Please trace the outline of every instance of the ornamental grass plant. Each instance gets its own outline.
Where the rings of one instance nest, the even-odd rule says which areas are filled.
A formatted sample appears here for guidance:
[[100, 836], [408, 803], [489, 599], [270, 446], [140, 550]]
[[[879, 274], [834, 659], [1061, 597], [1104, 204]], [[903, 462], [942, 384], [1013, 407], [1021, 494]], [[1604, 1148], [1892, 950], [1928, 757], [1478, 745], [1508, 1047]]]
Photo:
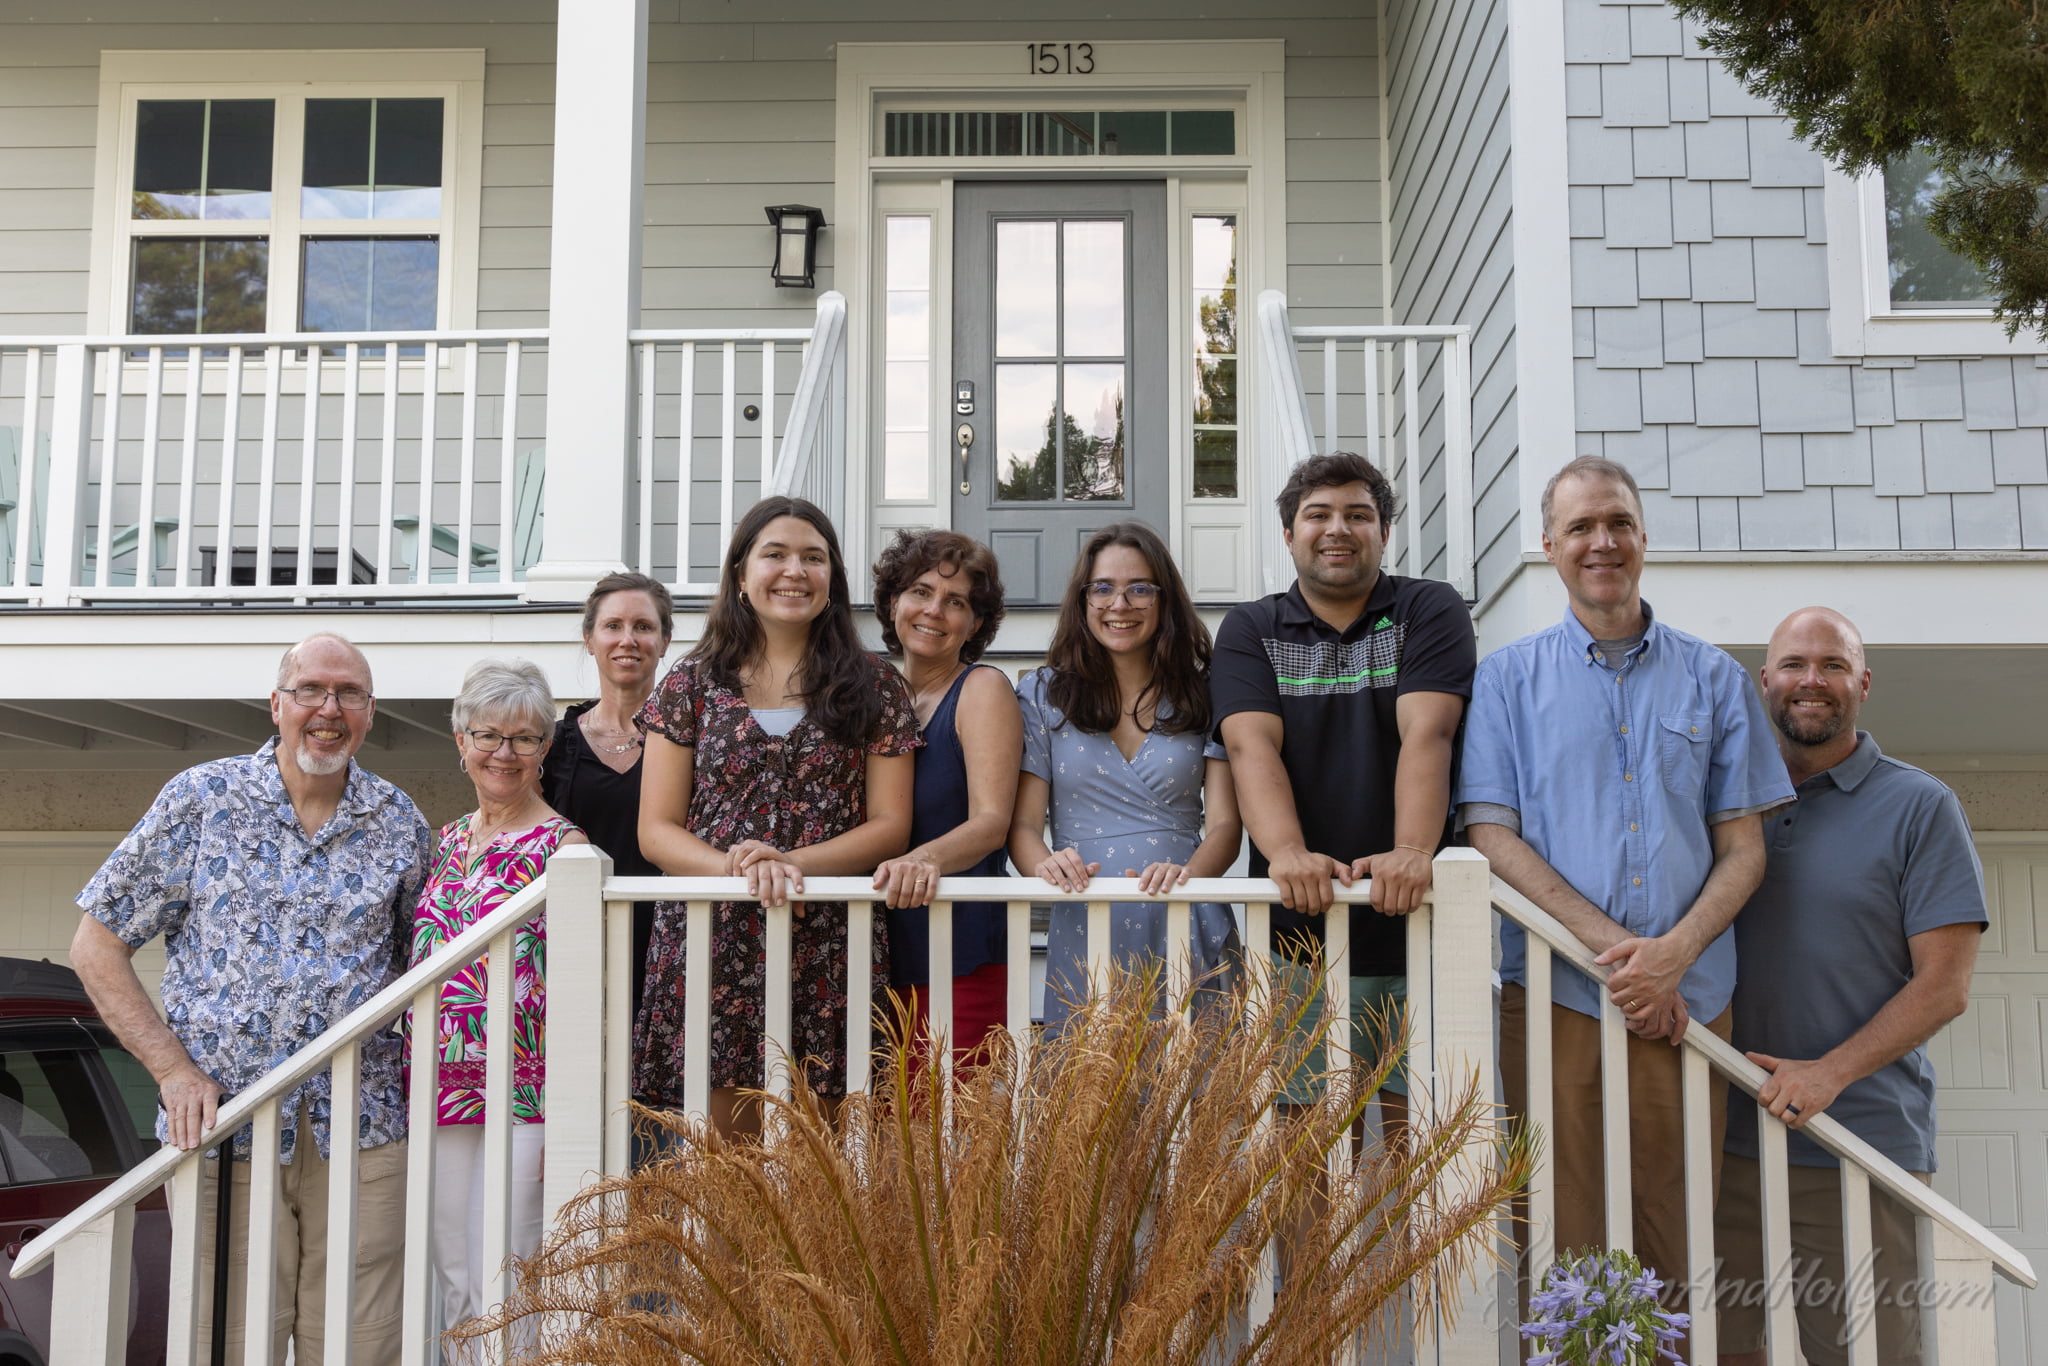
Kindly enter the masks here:
[[[728, 1141], [680, 1116], [642, 1115], [667, 1129], [671, 1156], [648, 1169], [595, 1184], [570, 1204], [500, 1311], [456, 1330], [474, 1345], [518, 1324], [512, 1340], [538, 1343], [522, 1360], [624, 1366], [819, 1366], [937, 1366], [1267, 1363], [1324, 1366], [1349, 1338], [1387, 1332], [1404, 1303], [1418, 1316], [1455, 1309], [1455, 1290], [1494, 1256], [1494, 1218], [1526, 1180], [1531, 1154], [1469, 1080], [1431, 1117], [1413, 1118], [1402, 1140], [1330, 1163], [1401, 1054], [1398, 1028], [1386, 1054], [1333, 1068], [1321, 1102], [1276, 1112], [1275, 1094], [1327, 1032], [1243, 995], [1162, 1013], [1157, 977], [1124, 972], [1027, 1053], [999, 1029], [984, 1061], [946, 1081], [924, 1040], [906, 1047], [900, 1022], [878, 1052], [875, 1090], [847, 1097], [834, 1115], [801, 1085], [787, 1102], [764, 1096], [764, 1139]], [[1278, 1229], [1291, 1229], [1290, 1274], [1262, 1325], [1247, 1322], [1253, 1284], [1272, 1273], [1264, 1251]]]

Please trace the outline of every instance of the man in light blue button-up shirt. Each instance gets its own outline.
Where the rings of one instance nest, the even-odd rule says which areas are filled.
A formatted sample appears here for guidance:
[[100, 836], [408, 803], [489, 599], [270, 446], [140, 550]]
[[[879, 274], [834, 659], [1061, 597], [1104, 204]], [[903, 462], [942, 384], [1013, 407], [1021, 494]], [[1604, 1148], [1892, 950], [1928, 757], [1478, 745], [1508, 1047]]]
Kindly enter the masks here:
[[[1657, 621], [1638, 591], [1646, 543], [1639, 493], [1625, 467], [1584, 456], [1563, 468], [1544, 494], [1544, 546], [1571, 600], [1562, 622], [1497, 651], [1479, 665], [1457, 792], [1461, 819], [1496, 874], [1564, 924], [1613, 969], [1608, 990], [1628, 1020], [1634, 1250], [1677, 1289], [1686, 1277], [1678, 1041], [1693, 1019], [1726, 1038], [1736, 968], [1730, 923], [1762, 879], [1764, 858], [1760, 813], [1794, 796], [1771, 727], [1741, 666], [1722, 650]], [[1560, 964], [1554, 977], [1552, 1017], [1557, 1248], [1605, 1245], [1598, 1034], [1599, 987]], [[1510, 1109], [1526, 1110], [1525, 936], [1503, 924], [1502, 1059]], [[1711, 1150], [1718, 1158], [1725, 1115], [1725, 1091], [1716, 1087]]]

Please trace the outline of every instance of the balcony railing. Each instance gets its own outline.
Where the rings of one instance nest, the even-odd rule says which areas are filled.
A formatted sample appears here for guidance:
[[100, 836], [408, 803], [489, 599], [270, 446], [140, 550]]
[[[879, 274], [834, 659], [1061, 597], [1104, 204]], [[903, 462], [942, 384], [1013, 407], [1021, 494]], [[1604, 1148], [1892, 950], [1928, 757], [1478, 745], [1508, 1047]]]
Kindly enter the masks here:
[[[540, 329], [433, 333], [0, 338], [0, 600], [57, 606], [91, 602], [509, 599], [543, 553], [548, 479], [575, 479], [600, 452], [546, 449], [548, 334]], [[820, 299], [817, 328], [644, 331], [621, 339], [636, 351], [635, 444], [625, 459], [630, 507], [618, 559], [671, 583], [680, 596], [709, 594], [735, 513], [772, 488], [804, 493], [837, 510], [842, 459], [844, 300], [831, 292]]]
[[[711, 903], [744, 894], [741, 879], [610, 878], [608, 860], [592, 849], [568, 849], [554, 857], [547, 874], [221, 1109], [218, 1134], [254, 1122], [251, 1216], [260, 1222], [277, 1203], [280, 1102], [307, 1078], [332, 1067], [335, 1113], [356, 1109], [362, 1043], [408, 1008], [432, 1016], [443, 981], [485, 951], [509, 962], [515, 930], [546, 909], [558, 925], [596, 927], [549, 942], [548, 1119], [543, 1205], [548, 1220], [589, 1181], [628, 1165], [629, 998], [632, 901], [679, 899], [687, 905], [686, 1108], [707, 1112]], [[1495, 1074], [1495, 1005], [1487, 954], [1495, 912], [1529, 931], [1529, 993], [1541, 1001], [1558, 966], [1601, 980], [1606, 972], [1563, 926], [1495, 879], [1473, 851], [1440, 854], [1427, 904], [1408, 919], [1411, 1098], [1427, 1112], [1465, 1078]], [[80, 1307], [56, 1323], [52, 1366], [120, 1360], [127, 1327], [125, 1277], [136, 1203], [168, 1182], [174, 1235], [168, 1332], [170, 1366], [193, 1362], [202, 1155], [165, 1148], [23, 1249], [13, 1275], [32, 1275], [55, 1257], [57, 1303]], [[1853, 1210], [1874, 1187], [1915, 1212], [1932, 1259], [1921, 1274], [1942, 1286], [1930, 1320], [1938, 1360], [1994, 1360], [1993, 1276], [2032, 1288], [2035, 1272], [2022, 1254], [1823, 1114], [1803, 1131], [1841, 1159], [1845, 1197]], [[945, 879], [931, 913], [931, 1007], [935, 1019], [951, 1019], [951, 900], [1006, 901], [1011, 962], [1027, 962], [1031, 902], [1086, 903], [1091, 966], [1108, 957], [1111, 900], [1165, 901], [1171, 961], [1184, 961], [1194, 901], [1242, 904], [1254, 984], [1260, 980], [1277, 888], [1263, 879], [1191, 880], [1168, 898], [1144, 897], [1133, 880], [1101, 880], [1075, 894], [1029, 879]], [[1684, 1166], [1690, 1265], [1714, 1264], [1708, 1108], [1710, 1088], [1730, 1081], [1753, 1097], [1766, 1074], [1704, 1029], [1693, 1029], [1684, 1041], [1684, 1143], [1669, 1159]], [[405, 1281], [406, 1366], [422, 1366], [432, 1358], [431, 1241], [436, 1062], [431, 1047], [414, 1058]], [[1609, 1242], [1627, 1246], [1629, 1145], [1623, 1018], [1602, 993], [1602, 1054], [1609, 1087], [1604, 1152], [1609, 1174]], [[485, 1189], [503, 1195], [510, 1169], [510, 972], [490, 976]], [[1469, 1288], [1458, 1321], [1417, 1324], [1417, 1362], [1494, 1362], [1496, 1326], [1512, 1319], [1513, 1301], [1495, 1305], [1491, 1275]], [[1764, 1184], [1763, 1244], [1770, 1282], [1789, 1286], [1785, 1127], [1760, 1108]], [[791, 907], [766, 912], [766, 1030], [772, 1056], [791, 1042]], [[867, 963], [877, 895], [863, 878], [810, 879], [807, 899], [849, 902], [849, 961]], [[849, 1086], [864, 1087], [872, 1031], [866, 972], [849, 972]], [[1531, 1011], [1527, 1052], [1533, 1120], [1546, 1123], [1550, 1070], [1547, 1011]], [[1872, 1292], [1868, 1219], [1846, 1218], [1847, 1304], [1868, 1304]], [[1547, 1163], [1534, 1178], [1528, 1243], [1538, 1274], [1552, 1257], [1553, 1195]], [[1716, 1360], [1711, 1278], [1691, 1283], [1692, 1361]], [[353, 1222], [336, 1216], [330, 1226], [328, 1303], [347, 1304]], [[1327, 917], [1329, 999], [1343, 1000], [1349, 972], [1348, 916]], [[498, 1269], [486, 1297], [500, 1300], [507, 1289], [505, 1210], [486, 1213], [483, 1264]], [[1789, 1295], [1768, 1312], [1769, 1356], [1774, 1365], [1798, 1359]], [[1029, 975], [1010, 973], [1008, 1027], [1029, 1047]], [[333, 1161], [330, 1209], [353, 1211], [354, 1162]], [[346, 1314], [327, 1316], [327, 1357], [347, 1361], [352, 1327]], [[249, 1281], [249, 1322], [267, 1321], [269, 1277]], [[1851, 1344], [1851, 1362], [1876, 1366], [1868, 1332]], [[269, 1335], [250, 1335], [251, 1366], [268, 1362]], [[1344, 904], [1370, 899], [1367, 883], [1340, 892]], [[1348, 1024], [1332, 1021], [1333, 1045], [1346, 1045]], [[769, 1085], [787, 1093], [787, 1070], [773, 1069]], [[1255, 1317], [1271, 1309], [1263, 1295], [1250, 1306]]]
[[[1444, 578], [1470, 600], [1475, 596], [1470, 356], [1470, 326], [1292, 326], [1283, 292], [1269, 289], [1260, 295], [1257, 307], [1262, 376], [1270, 391], [1263, 456], [1270, 488], [1279, 489], [1292, 465], [1312, 455], [1346, 449], [1365, 456], [1394, 482], [1401, 510], [1389, 548], [1388, 568], [1409, 576]], [[1292, 579], [1288, 569], [1273, 587]]]

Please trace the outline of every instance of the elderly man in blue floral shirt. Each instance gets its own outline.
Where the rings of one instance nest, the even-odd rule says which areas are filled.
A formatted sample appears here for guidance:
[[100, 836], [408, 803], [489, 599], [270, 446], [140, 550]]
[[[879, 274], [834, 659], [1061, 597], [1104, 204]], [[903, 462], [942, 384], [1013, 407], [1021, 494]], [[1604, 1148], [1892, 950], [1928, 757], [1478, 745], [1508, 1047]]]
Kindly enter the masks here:
[[[85, 913], [72, 946], [73, 963], [105, 1019], [160, 1084], [160, 1138], [187, 1150], [208, 1140], [220, 1099], [256, 1082], [376, 993], [403, 969], [412, 907], [432, 855], [431, 831], [406, 795], [352, 762], [375, 719], [370, 670], [361, 652], [337, 635], [309, 636], [285, 654], [270, 704], [279, 735], [254, 754], [198, 765], [174, 778], [77, 899]], [[340, 1118], [342, 1139], [360, 1147], [353, 1358], [360, 1363], [399, 1360], [406, 1114], [398, 1038], [385, 1031], [364, 1047], [359, 1114]], [[275, 1277], [274, 1360], [291, 1344], [299, 1366], [319, 1366], [324, 1345], [331, 1081], [323, 1071], [284, 1100]], [[246, 1197], [231, 1208], [227, 1350], [239, 1359], [246, 1288]], [[165, 936], [164, 1020], [158, 1017], [131, 965], [137, 947]], [[246, 1193], [251, 1141], [246, 1131], [235, 1142], [234, 1186]], [[201, 1294], [199, 1342], [209, 1341], [212, 1296]], [[207, 1180], [200, 1226], [211, 1227], [215, 1181]], [[199, 1284], [212, 1283], [212, 1246], [208, 1239]]]

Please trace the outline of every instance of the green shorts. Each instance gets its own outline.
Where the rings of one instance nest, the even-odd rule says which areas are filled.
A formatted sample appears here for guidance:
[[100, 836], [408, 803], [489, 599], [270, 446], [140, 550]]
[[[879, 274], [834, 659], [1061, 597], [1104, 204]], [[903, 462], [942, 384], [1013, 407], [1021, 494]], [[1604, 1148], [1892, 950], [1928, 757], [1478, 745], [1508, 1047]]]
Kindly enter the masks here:
[[[1354, 1053], [1368, 1059], [1376, 1058], [1387, 1041], [1383, 1025], [1407, 1004], [1406, 975], [1351, 976], [1349, 1009]], [[1312, 981], [1308, 964], [1274, 955], [1275, 985], [1282, 1001], [1291, 1005], [1305, 988], [1312, 993], [1302, 1017], [1305, 1027], [1320, 1017], [1322, 994], [1320, 977]], [[1322, 1091], [1319, 1075], [1325, 1067], [1323, 1046], [1312, 1048], [1294, 1077], [1284, 1086], [1280, 1098], [1284, 1104], [1304, 1105], [1313, 1103]], [[1409, 1094], [1403, 1067], [1398, 1066], [1389, 1074], [1383, 1090], [1402, 1096]]]

